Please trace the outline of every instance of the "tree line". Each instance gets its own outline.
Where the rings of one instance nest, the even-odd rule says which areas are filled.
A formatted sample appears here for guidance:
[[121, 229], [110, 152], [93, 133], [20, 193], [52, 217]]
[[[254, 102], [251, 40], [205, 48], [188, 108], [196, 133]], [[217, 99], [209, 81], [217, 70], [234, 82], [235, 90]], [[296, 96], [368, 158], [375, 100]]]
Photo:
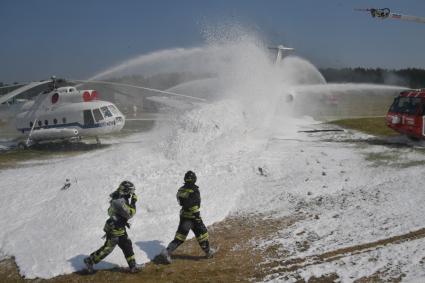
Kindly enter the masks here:
[[395, 70], [391, 70], [379, 68], [359, 68], [344, 68], [340, 69], [332, 68], [328, 68], [320, 69], [320, 71], [325, 78], [327, 82], [335, 82], [340, 83], [344, 82], [353, 83], [368, 83], [392, 85], [398, 85], [416, 89], [421, 88], [425, 88], [425, 69], [411, 68]]
[[[366, 68], [358, 67], [356, 68], [323, 68], [319, 69], [327, 82], [344, 83], [369, 83], [404, 86], [415, 89], [420, 88], [425, 88], [425, 69], [412, 68], [393, 70], [378, 68]], [[154, 76], [147, 78], [140, 76], [129, 76], [111, 80], [113, 81], [117, 81], [144, 85], [147, 86], [157, 88], [171, 87], [179, 83], [193, 79], [198, 79], [204, 76], [209, 77], [214, 76], [211, 74], [199, 74], [177, 73], [170, 74], [163, 74]], [[18, 83], [15, 81], [7, 91], [13, 90]], [[0, 81], [0, 87], [9, 85]]]

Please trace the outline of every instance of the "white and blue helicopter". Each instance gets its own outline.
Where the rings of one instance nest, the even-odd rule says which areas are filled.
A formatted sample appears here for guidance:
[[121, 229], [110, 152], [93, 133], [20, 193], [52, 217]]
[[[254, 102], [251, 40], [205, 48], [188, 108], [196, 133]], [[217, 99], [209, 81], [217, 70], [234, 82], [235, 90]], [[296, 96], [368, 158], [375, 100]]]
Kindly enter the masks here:
[[[58, 87], [56, 78], [53, 76], [51, 80], [30, 83], [20, 87], [11, 92], [0, 97], [0, 117], [5, 118], [14, 117], [16, 129], [21, 135], [21, 141], [17, 146], [24, 148], [41, 142], [59, 140], [79, 140], [83, 137], [95, 137], [97, 142], [100, 143], [100, 136], [121, 131], [125, 124], [126, 118], [114, 103], [98, 99], [98, 92], [93, 89], [88, 89], [78, 90], [76, 86], [64, 86]], [[199, 101], [204, 101], [203, 99], [161, 90], [127, 84], [101, 81], [87, 81], [75, 80], [72, 82], [81, 83], [92, 83], [130, 87], [147, 91], [169, 95], [179, 96]], [[47, 89], [38, 95], [33, 99], [28, 100], [24, 99], [17, 99], [17, 96], [38, 86], [47, 86]]]

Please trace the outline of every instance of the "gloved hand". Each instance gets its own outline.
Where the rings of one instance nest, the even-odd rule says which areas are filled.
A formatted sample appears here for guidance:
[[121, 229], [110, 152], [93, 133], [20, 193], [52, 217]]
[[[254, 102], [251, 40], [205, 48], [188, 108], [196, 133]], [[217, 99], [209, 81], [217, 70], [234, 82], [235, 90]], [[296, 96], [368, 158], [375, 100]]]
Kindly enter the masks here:
[[131, 203], [134, 204], [138, 201], [138, 198], [136, 194], [132, 194], [131, 199]]

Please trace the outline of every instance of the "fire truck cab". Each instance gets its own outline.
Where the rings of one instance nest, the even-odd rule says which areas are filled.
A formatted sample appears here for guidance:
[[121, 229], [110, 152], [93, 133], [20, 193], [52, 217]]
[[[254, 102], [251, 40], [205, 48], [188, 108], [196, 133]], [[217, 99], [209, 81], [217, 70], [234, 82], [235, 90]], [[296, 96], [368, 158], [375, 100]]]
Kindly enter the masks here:
[[394, 100], [386, 116], [386, 122], [387, 126], [400, 133], [414, 139], [425, 139], [425, 89], [421, 89], [419, 90], [409, 90], [401, 92]]

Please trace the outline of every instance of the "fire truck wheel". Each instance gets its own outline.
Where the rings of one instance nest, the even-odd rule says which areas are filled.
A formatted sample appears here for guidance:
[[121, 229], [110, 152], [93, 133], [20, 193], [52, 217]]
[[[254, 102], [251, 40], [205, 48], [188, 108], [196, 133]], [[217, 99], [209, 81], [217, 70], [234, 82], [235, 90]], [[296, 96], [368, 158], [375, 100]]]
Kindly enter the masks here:
[[414, 136], [407, 136], [409, 140], [414, 141], [419, 141], [420, 139]]

